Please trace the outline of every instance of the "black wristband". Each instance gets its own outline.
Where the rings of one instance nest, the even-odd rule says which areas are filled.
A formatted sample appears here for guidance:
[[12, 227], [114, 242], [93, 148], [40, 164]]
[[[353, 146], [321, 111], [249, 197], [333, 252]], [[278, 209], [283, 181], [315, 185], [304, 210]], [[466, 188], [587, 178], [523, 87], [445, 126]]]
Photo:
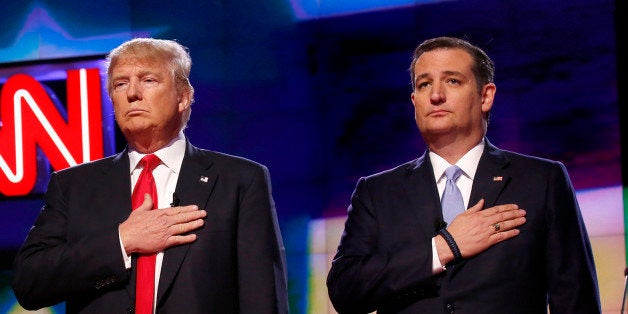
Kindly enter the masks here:
[[438, 232], [444, 239], [452, 252], [454, 256], [453, 264], [454, 263], [456, 263], [462, 260], [463, 258], [459, 249], [455, 241], [450, 233], [444, 228]]

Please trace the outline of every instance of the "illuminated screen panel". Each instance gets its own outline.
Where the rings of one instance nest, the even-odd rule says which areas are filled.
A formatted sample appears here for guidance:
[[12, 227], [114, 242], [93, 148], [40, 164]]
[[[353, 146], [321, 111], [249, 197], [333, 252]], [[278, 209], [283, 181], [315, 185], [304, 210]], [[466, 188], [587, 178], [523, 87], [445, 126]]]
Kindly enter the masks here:
[[[26, 235], [42, 205], [42, 195], [45, 191], [51, 172], [112, 154], [115, 149], [113, 109], [105, 88], [105, 65], [103, 56], [87, 57], [4, 64], [0, 65], [0, 213], [9, 219], [0, 220], [0, 291], [0, 313], [16, 313], [24, 311], [16, 301], [10, 285], [10, 270], [13, 257]], [[65, 313], [64, 303], [42, 310], [41, 313]]]
[[303, 20], [346, 15], [368, 12], [412, 6], [431, 3], [442, 2], [447, 0], [364, 0], [360, 1], [350, 0], [290, 0], [294, 14], [298, 19]]
[[0, 132], [0, 195], [7, 197], [22, 197], [42, 193], [47, 183], [49, 169], [58, 170], [84, 162], [101, 158], [113, 152], [113, 137], [114, 131], [111, 105], [104, 89], [104, 61], [100, 58], [92, 58], [6, 65], [0, 68], [0, 82], [2, 89], [0, 101], [0, 114], [2, 125]]

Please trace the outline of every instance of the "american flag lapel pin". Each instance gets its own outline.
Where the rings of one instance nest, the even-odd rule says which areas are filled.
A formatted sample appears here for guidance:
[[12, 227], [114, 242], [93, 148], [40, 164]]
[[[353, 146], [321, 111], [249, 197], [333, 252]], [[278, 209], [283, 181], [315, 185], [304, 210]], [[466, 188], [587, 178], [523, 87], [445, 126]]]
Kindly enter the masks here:
[[208, 177], [206, 176], [201, 176], [199, 180], [200, 182], [207, 183], [208, 181]]
[[503, 180], [503, 177], [501, 176], [494, 176], [493, 179], [494, 182], [499, 182]]

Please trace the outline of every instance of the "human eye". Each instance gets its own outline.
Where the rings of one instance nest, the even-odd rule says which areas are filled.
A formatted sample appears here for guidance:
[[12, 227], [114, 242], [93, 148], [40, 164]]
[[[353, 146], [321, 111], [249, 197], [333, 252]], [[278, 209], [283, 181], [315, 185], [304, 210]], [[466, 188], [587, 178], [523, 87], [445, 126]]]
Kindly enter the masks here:
[[154, 85], [158, 83], [158, 81], [155, 77], [151, 76], [147, 76], [142, 78], [142, 83], [149, 86]]
[[418, 81], [416, 85], [416, 88], [419, 89], [423, 89], [429, 86], [430, 84], [430, 82], [426, 80], [421, 80], [423, 81]]
[[121, 81], [115, 81], [113, 84], [113, 90], [116, 91], [121, 91], [125, 89], [128, 85], [128, 81], [124, 81], [120, 80]]
[[462, 81], [456, 78], [449, 78], [448, 80], [447, 78], [447, 83], [451, 84], [452, 85], [459, 85], [463, 82]]

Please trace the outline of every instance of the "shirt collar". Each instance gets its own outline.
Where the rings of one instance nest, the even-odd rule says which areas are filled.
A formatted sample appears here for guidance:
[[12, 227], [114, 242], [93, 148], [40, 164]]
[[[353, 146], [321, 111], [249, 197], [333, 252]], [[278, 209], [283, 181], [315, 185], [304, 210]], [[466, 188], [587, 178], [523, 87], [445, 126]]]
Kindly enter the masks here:
[[[154, 153], [161, 161], [165, 166], [175, 173], [179, 172], [185, 152], [186, 146], [185, 136], [184, 136], [183, 132], [179, 132], [178, 135], [167, 144], [155, 152]], [[139, 153], [138, 151], [131, 147], [129, 147], [129, 152], [128, 152], [130, 164], [130, 172], [133, 172], [139, 162], [146, 154]]]
[[[485, 143], [484, 139], [475, 146], [459, 159], [455, 164], [462, 169], [464, 175], [473, 180], [476, 172], [479, 161], [482, 155], [484, 149]], [[429, 150], [429, 155], [432, 166], [437, 183], [444, 177], [445, 170], [451, 165], [445, 159], [433, 152]]]

